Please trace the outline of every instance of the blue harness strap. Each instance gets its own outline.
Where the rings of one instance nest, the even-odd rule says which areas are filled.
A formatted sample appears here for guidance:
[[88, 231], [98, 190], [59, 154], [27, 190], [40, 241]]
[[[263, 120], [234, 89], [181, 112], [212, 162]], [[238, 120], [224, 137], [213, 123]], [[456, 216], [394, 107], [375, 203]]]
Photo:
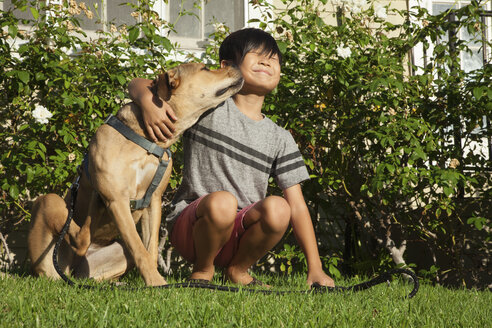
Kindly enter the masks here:
[[[163, 148], [136, 133], [117, 118], [111, 114], [105, 121], [104, 123], [112, 127], [126, 138], [144, 149], [149, 153], [157, 157], [160, 161], [151, 183], [147, 189], [143, 198], [135, 200], [130, 200], [130, 206], [131, 210], [137, 210], [145, 208], [149, 206], [154, 192], [160, 183], [171, 159], [172, 155], [171, 150]], [[88, 154], [86, 154], [83, 161], [82, 166], [84, 169], [88, 178], [90, 179], [88, 168], [89, 159]], [[164, 160], [163, 156], [166, 152], [168, 156], [168, 160]]]

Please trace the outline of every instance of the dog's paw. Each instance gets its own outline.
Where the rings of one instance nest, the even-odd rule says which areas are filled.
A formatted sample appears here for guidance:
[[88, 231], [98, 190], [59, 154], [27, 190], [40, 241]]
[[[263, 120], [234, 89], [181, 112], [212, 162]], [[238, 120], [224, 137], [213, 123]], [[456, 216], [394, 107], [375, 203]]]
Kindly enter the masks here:
[[158, 273], [150, 276], [145, 279], [144, 279], [147, 286], [157, 286], [166, 285], [167, 283], [165, 279]]

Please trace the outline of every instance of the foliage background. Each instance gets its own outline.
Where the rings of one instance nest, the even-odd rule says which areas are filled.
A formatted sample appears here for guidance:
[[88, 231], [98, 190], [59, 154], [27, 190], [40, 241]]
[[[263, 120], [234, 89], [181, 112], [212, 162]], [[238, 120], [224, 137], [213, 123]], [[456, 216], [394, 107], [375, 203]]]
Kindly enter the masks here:
[[[468, 73], [460, 68], [459, 52], [469, 50], [467, 42], [445, 37], [452, 30], [464, 29], [490, 49], [490, 42], [482, 40], [479, 2], [454, 11], [459, 21], [450, 24], [445, 13], [433, 17], [421, 8], [393, 13], [403, 17], [401, 24], [388, 24], [371, 3], [359, 8], [352, 2], [337, 1], [339, 26], [327, 25], [323, 20], [326, 1], [284, 0], [285, 9], [277, 10], [264, 1], [252, 1], [265, 15], [254, 23], [274, 34], [285, 57], [281, 83], [265, 102], [265, 112], [270, 118], [291, 131], [298, 143], [313, 178], [302, 187], [311, 210], [325, 264], [332, 275], [366, 273], [396, 265], [411, 265], [434, 281], [472, 286], [490, 285], [491, 188], [490, 161], [483, 153], [463, 153], [463, 149], [484, 136], [490, 138], [490, 130], [475, 134], [491, 111], [490, 64]], [[136, 24], [129, 26], [111, 26], [93, 41], [80, 30], [76, 14], [90, 16], [89, 11], [71, 1], [64, 7], [46, 7], [43, 2], [19, 1], [19, 8], [31, 13], [33, 28], [23, 32], [19, 19], [11, 12], [1, 11], [0, 65], [4, 68], [0, 74], [0, 115], [1, 165], [0, 232], [7, 236], [19, 221], [29, 221], [29, 206], [36, 195], [49, 192], [64, 193], [73, 178], [92, 134], [108, 114], [116, 112], [126, 100], [126, 85], [134, 77], [154, 77], [158, 71], [177, 65], [184, 58], [216, 63], [218, 46], [229, 30], [219, 24], [201, 59], [185, 54], [162, 31], [171, 31], [174, 23], [164, 21], [148, 8], [146, 1], [135, 7]], [[272, 254], [278, 271], [304, 270], [303, 256], [288, 237], [282, 247]], [[409, 50], [422, 42], [429, 58], [427, 67], [416, 67], [409, 58]], [[167, 204], [180, 178], [179, 143], [175, 147], [178, 161], [163, 203]], [[45, 106], [53, 115], [47, 124], [40, 124], [31, 115], [37, 105]], [[333, 240], [333, 222], [342, 223], [341, 237]], [[462, 140], [463, 147], [456, 147], [454, 140]], [[440, 43], [430, 51], [430, 43]]]

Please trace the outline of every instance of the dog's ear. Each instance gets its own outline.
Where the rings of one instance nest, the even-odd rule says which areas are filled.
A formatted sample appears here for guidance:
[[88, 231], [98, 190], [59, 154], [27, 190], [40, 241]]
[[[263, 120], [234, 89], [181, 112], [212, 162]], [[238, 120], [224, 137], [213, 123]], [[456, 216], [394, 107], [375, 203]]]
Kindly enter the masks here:
[[169, 70], [167, 73], [169, 81], [169, 84], [172, 89], [176, 89], [179, 85], [180, 84], [179, 69], [177, 68], [176, 68]]
[[162, 74], [159, 74], [157, 78], [153, 81], [153, 85], [154, 91], [160, 98], [166, 101], [170, 99], [172, 93], [172, 89], [176, 89], [179, 84], [178, 71], [176, 68]]

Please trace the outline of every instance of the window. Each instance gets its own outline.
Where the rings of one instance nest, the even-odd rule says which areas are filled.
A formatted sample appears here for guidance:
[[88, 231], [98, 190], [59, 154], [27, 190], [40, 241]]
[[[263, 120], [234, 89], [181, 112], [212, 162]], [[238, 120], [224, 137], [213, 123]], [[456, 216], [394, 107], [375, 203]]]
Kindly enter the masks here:
[[[177, 22], [175, 27], [177, 36], [198, 39], [203, 39], [213, 32], [215, 28], [211, 25], [215, 22], [222, 23], [228, 26], [233, 30], [241, 29], [244, 25], [244, 0], [214, 0], [204, 1], [190, 0], [186, 1], [176, 0], [169, 0], [169, 19], [171, 23]], [[180, 16], [185, 11], [189, 11], [194, 15], [188, 15]]]
[[[469, 45], [472, 52], [471, 54], [466, 52], [460, 54], [461, 58], [462, 68], [465, 71], [470, 71], [481, 68], [486, 61], [488, 55], [489, 57], [491, 52], [487, 53], [490, 49], [483, 49], [483, 43], [479, 41], [475, 41]], [[455, 2], [443, 1], [439, 1], [433, 0], [431, 6], [432, 4], [432, 14], [435, 15], [439, 14], [453, 8], [460, 8], [469, 4], [469, 1], [459, 1]], [[473, 39], [481, 39], [481, 35], [473, 35], [469, 34], [467, 30], [461, 29], [463, 30], [457, 31], [458, 35], [457, 34], [458, 39], [463, 40], [469, 41]], [[486, 26], [491, 26], [490, 21]], [[487, 34], [487, 30], [483, 32]], [[445, 41], [448, 37], [446, 36]]]
[[[81, 28], [90, 35], [97, 30], [108, 30], [108, 24], [112, 23], [116, 25], [127, 24], [134, 24], [134, 19], [131, 15], [133, 8], [124, 3], [137, 3], [137, 0], [113, 0], [109, 1], [93, 0], [75, 1], [79, 5], [84, 3], [88, 11], [77, 9], [78, 14], [74, 15], [80, 20]], [[64, 4], [70, 7], [70, 0], [48, 0], [36, 2], [39, 9], [42, 3], [45, 3], [51, 5], [60, 5]], [[18, 9], [14, 11], [16, 17], [23, 19], [33, 19], [33, 17], [30, 10], [22, 11]], [[3, 0], [3, 10], [10, 9], [14, 7], [12, 0]], [[90, 19], [86, 13], [90, 11], [93, 17]], [[44, 14], [41, 10], [40, 14]]]
[[[16, 17], [20, 19], [28, 19], [32, 20], [33, 18], [31, 11], [29, 10], [22, 11], [18, 9], [17, 8], [14, 12], [15, 17]], [[11, 0], [3, 0], [3, 5], [0, 1], [0, 9], [1, 8], [6, 11], [14, 8], [13, 1]], [[39, 1], [37, 4], [37, 9], [41, 8], [41, 3], [46, 2], [44, 1]]]
[[128, 25], [134, 23], [135, 21], [131, 14], [134, 11], [132, 7], [125, 4], [128, 3], [138, 4], [138, 0], [113, 0], [109, 1], [93, 0], [86, 0], [82, 1], [76, 1], [80, 4], [83, 1], [89, 10], [93, 11], [94, 17], [90, 20], [84, 12], [82, 12], [76, 17], [80, 19], [81, 24], [81, 28], [87, 31], [104, 30], [108, 30], [108, 24], [113, 24], [117, 26], [124, 24]]

